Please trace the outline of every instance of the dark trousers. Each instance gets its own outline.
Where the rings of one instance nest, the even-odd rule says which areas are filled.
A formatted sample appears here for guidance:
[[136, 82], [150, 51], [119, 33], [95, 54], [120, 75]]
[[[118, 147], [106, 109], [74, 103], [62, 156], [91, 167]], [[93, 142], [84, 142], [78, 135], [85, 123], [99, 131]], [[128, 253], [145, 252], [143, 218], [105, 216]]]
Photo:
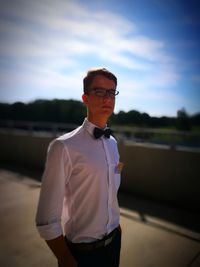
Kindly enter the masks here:
[[121, 231], [117, 231], [117, 232], [111, 243], [104, 247], [102, 247], [89, 251], [84, 251], [76, 250], [71, 247], [70, 248], [72, 254], [78, 263], [78, 267], [119, 267], [120, 256], [121, 244]]

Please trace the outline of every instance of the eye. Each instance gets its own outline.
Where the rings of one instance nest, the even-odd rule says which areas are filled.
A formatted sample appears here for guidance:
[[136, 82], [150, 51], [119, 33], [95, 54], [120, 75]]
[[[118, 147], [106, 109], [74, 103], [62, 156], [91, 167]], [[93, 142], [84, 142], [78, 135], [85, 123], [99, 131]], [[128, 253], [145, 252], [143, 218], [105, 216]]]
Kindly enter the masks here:
[[105, 94], [105, 90], [103, 89], [99, 89], [101, 88], [95, 90], [95, 94], [98, 96], [104, 96]]
[[115, 96], [116, 92], [115, 90], [109, 90], [109, 94], [113, 96]]

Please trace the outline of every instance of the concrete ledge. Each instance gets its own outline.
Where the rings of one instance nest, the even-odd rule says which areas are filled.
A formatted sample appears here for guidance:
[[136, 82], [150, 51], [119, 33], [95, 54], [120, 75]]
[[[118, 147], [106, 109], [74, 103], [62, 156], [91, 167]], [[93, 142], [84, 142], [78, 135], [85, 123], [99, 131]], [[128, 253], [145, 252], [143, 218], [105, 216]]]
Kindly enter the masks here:
[[[191, 210], [200, 211], [200, 193], [199, 195], [200, 181], [199, 177], [200, 169], [200, 154], [198, 151], [184, 150], [176, 150], [169, 147], [131, 144], [129, 143], [119, 144], [121, 159], [125, 164], [122, 174], [122, 178], [121, 191], [147, 198], [157, 200], [155, 201], [166, 203]], [[38, 136], [30, 135], [20, 132], [0, 132], [0, 160], [6, 162], [17, 165], [36, 170], [43, 170], [45, 161], [48, 144], [55, 137], [42, 135]]]
[[200, 181], [199, 177], [200, 171], [200, 153], [195, 151], [181, 150], [177, 150], [165, 147], [147, 146], [144, 145], [140, 146], [132, 144], [125, 144], [119, 145], [121, 159], [125, 164], [125, 165], [122, 177], [122, 190], [129, 193], [156, 200], [165, 202], [169, 204], [200, 211], [200, 193], [199, 195]]

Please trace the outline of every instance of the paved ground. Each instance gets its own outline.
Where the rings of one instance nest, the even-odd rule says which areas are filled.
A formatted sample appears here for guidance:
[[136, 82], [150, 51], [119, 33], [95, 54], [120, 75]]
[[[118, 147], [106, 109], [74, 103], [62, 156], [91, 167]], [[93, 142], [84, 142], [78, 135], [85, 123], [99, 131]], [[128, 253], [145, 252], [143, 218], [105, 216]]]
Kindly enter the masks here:
[[[196, 214], [186, 212], [171, 208], [151, 202], [131, 197], [127, 195], [120, 194], [121, 218], [121, 222], [123, 233], [121, 259], [121, 263], [120, 267], [200, 267], [200, 217]], [[34, 224], [34, 220], [40, 187], [40, 183], [26, 175], [19, 172], [0, 169], [0, 267], [46, 267], [44, 266], [52, 267], [57, 266], [56, 261], [44, 242], [39, 236]]]

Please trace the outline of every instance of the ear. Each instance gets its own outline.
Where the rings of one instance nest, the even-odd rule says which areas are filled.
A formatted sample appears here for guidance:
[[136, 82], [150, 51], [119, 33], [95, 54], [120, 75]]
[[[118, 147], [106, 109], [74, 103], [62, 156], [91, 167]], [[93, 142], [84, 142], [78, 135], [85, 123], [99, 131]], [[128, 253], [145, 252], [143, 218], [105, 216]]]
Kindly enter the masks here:
[[82, 96], [82, 100], [85, 105], [89, 104], [88, 103], [88, 95], [84, 94]]

